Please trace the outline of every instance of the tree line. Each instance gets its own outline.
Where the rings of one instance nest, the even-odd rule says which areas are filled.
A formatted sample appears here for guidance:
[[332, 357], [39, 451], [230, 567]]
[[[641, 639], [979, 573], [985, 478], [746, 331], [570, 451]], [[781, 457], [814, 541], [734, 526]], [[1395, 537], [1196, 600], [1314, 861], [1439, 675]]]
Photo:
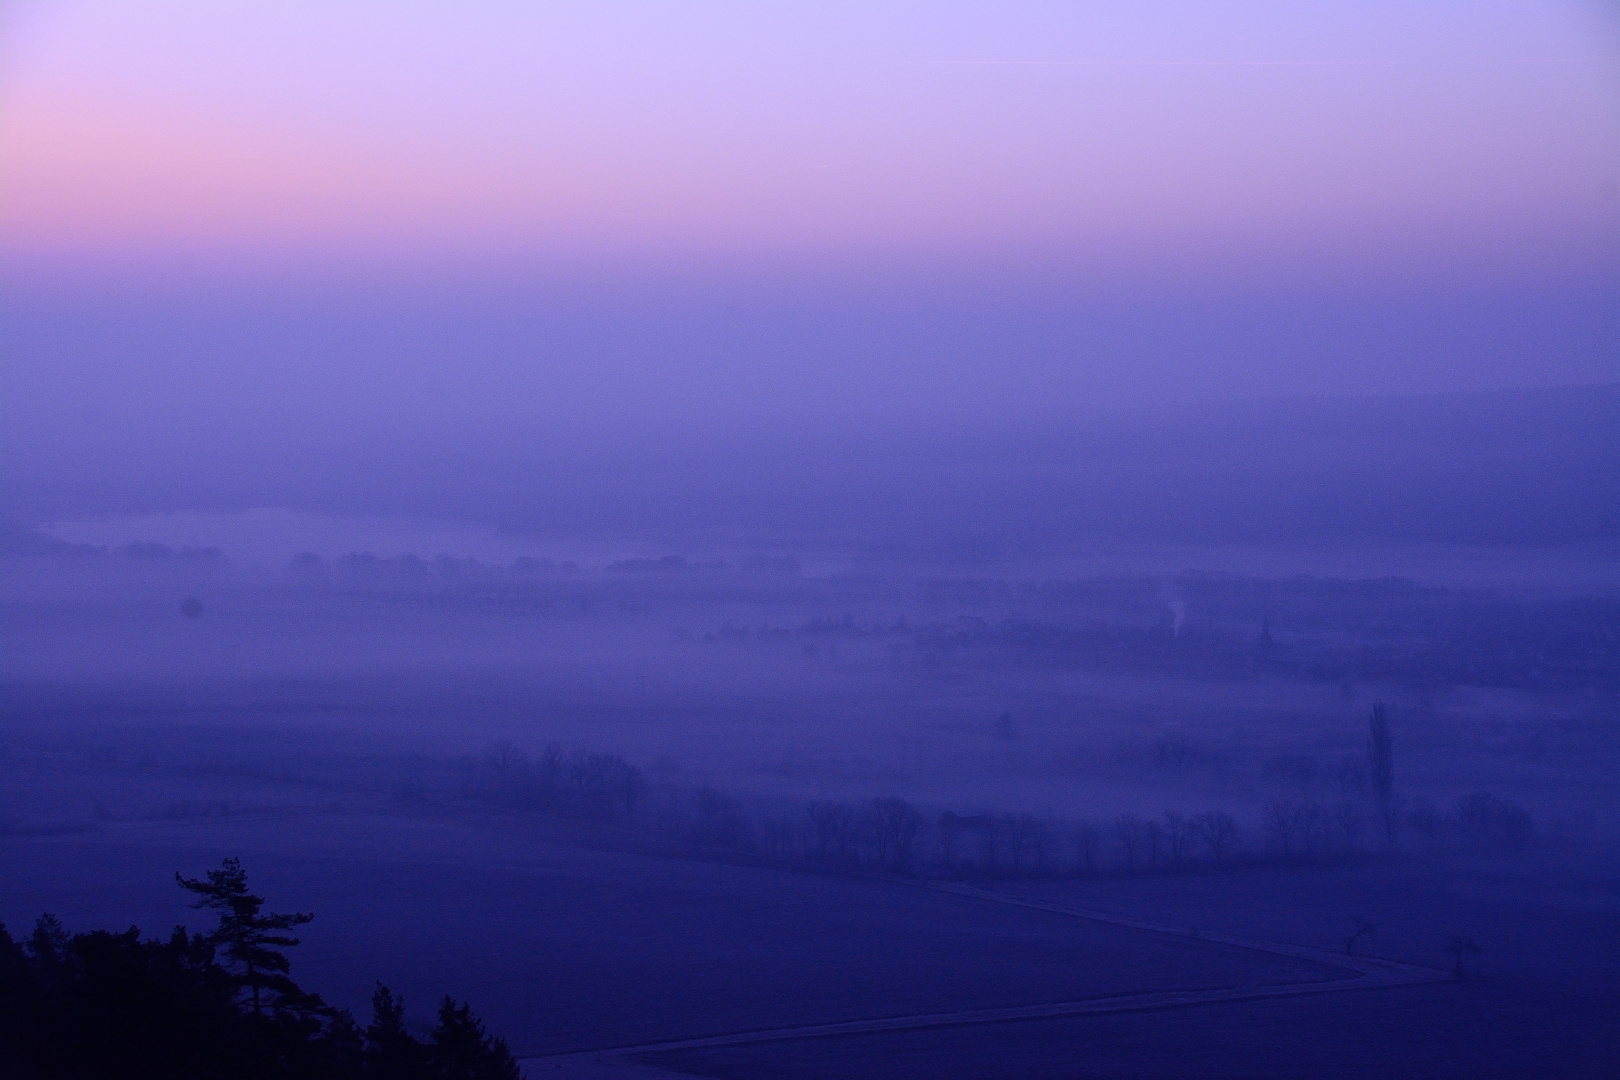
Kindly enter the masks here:
[[999, 813], [984, 809], [928, 815], [900, 798], [884, 797], [858, 803], [816, 800], [795, 808], [745, 801], [707, 784], [692, 793], [656, 793], [638, 769], [620, 756], [549, 746], [533, 761], [508, 743], [496, 744], [463, 783], [460, 794], [475, 801], [639, 828], [661, 836], [802, 863], [948, 877], [1048, 876], [1214, 869], [1244, 864], [1333, 860], [1366, 856], [1406, 844], [1501, 847], [1530, 842], [1537, 832], [1530, 814], [1512, 801], [1483, 792], [1461, 797], [1446, 811], [1423, 799], [1402, 797], [1396, 785], [1395, 742], [1387, 708], [1380, 703], [1371, 709], [1364, 761], [1356, 766], [1363, 788], [1332, 801], [1292, 798], [1273, 799], [1247, 824], [1225, 809], [1167, 810], [1153, 816], [1126, 811], [1106, 820], [1061, 822], [1026, 813]]
[[347, 1010], [335, 1008], [291, 980], [288, 950], [300, 943], [290, 932], [313, 919], [308, 913], [266, 912], [263, 898], [250, 892], [241, 862], [230, 858], [200, 879], [176, 876], [179, 885], [197, 897], [193, 906], [219, 916], [213, 930], [195, 934], [177, 926], [168, 938], [143, 937], [137, 928], [69, 933], [55, 917], [46, 913], [20, 942], [0, 925], [0, 1058], [5, 1076], [19, 1080], [396, 1080], [518, 1080], [520, 1072], [504, 1041], [488, 1034], [467, 1006], [447, 996], [439, 1003], [436, 1025], [423, 1041], [407, 1030], [402, 1000], [379, 982], [373, 997], [371, 1022], [363, 1028]]

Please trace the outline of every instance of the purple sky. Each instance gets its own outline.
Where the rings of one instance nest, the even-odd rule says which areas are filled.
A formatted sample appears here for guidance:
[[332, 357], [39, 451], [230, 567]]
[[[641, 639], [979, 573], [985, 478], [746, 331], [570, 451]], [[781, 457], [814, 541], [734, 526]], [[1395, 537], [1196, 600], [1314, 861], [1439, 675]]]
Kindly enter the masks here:
[[564, 448], [768, 432], [1054, 428], [1099, 409], [1310, 395], [1402, 393], [1614, 382], [1620, 365], [1620, 16], [1600, 3], [641, 4], [24, 2], [0, 10], [0, 371], [9, 386], [0, 414], [7, 471], [37, 492], [70, 475], [89, 490], [118, 491], [126, 476], [244, 461], [384, 460], [397, 449], [477, 457], [479, 446]]
[[247, 267], [318, 263], [386, 272], [504, 261], [618, 267], [720, 257], [886, 262], [1057, 258], [1110, 271], [1251, 273], [1306, 261], [1410, 273], [1505, 272], [1612, 255], [1620, 213], [1604, 193], [1620, 179], [1620, 31], [1597, 3], [875, 4], [158, 3], [13, 3], [5, 11], [0, 224], [11, 261], [140, 262], [183, 256]]

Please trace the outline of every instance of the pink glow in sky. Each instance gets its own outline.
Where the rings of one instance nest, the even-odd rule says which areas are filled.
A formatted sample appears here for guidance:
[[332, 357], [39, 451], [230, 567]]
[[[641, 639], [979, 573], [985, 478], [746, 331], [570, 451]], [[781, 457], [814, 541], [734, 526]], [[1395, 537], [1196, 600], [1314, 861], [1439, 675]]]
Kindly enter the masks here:
[[1620, 23], [1597, 4], [887, 4], [755, 5], [415, 3], [36, 3], [11, 3], [0, 20], [0, 232], [10, 260], [120, 261], [164, 256], [419, 261], [495, 256], [547, 260], [790, 254], [839, 257], [1039, 248], [1095, 262], [1304, 251], [1423, 264], [1604, 256], [1620, 238]]

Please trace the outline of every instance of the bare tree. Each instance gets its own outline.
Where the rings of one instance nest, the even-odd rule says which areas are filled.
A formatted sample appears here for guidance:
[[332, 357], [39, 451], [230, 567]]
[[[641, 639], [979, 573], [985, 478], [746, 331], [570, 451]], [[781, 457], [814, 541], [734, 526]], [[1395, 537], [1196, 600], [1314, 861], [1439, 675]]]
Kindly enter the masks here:
[[998, 817], [985, 811], [984, 813], [968, 816], [953, 815], [955, 819], [953, 827], [958, 834], [978, 833], [980, 864], [983, 868], [993, 870], [996, 864], [997, 850]]
[[1189, 854], [1194, 835], [1191, 823], [1178, 811], [1166, 810], [1164, 814], [1164, 836], [1171, 864], [1179, 869]]
[[1275, 800], [1263, 807], [1263, 819], [1267, 828], [1271, 833], [1284, 860], [1291, 860], [1299, 843], [1300, 809], [1297, 804]]
[[1075, 833], [1075, 842], [1078, 859], [1078, 867], [1081, 872], [1089, 873], [1096, 868], [1101, 848], [1102, 836], [1099, 830], [1089, 822], [1081, 822]]
[[758, 826], [758, 833], [761, 847], [766, 853], [779, 858], [786, 858], [799, 854], [802, 850], [800, 843], [800, 831], [794, 822], [774, 816], [761, 817]]
[[876, 798], [870, 805], [869, 820], [876, 847], [876, 854], [879, 865], [902, 871], [908, 868], [922, 822], [920, 815], [906, 802], [898, 798]]
[[485, 762], [502, 773], [515, 766], [526, 763], [526, 756], [509, 740], [500, 740], [489, 745], [485, 752]]
[[1505, 846], [1529, 841], [1534, 835], [1533, 821], [1529, 813], [1517, 804], [1485, 792], [1480, 792], [1458, 799], [1454, 804], [1450, 822], [1471, 843]]
[[818, 801], [810, 804], [807, 811], [810, 822], [810, 833], [814, 840], [817, 854], [824, 858], [835, 855], [840, 859], [847, 858], [850, 844], [854, 836], [854, 815], [852, 809], [846, 805], [827, 801]]
[[1144, 844], [1148, 865], [1157, 866], [1161, 864], [1165, 845], [1164, 830], [1157, 820], [1148, 820], [1143, 823]]
[[1369, 724], [1370, 735], [1367, 749], [1369, 770], [1374, 794], [1385, 831], [1386, 842], [1393, 845], [1397, 818], [1393, 794], [1393, 742], [1386, 706], [1382, 703], [1374, 703]]
[[574, 750], [567, 759], [566, 786], [570, 802], [578, 809], [593, 817], [611, 816], [621, 808], [627, 812], [633, 809], [646, 793], [646, 783], [639, 770], [619, 755]]
[[1425, 798], [1416, 798], [1411, 801], [1410, 807], [1405, 815], [1405, 825], [1420, 835], [1424, 841], [1431, 844], [1435, 842], [1443, 824], [1443, 817], [1439, 809], [1432, 801]]
[[1354, 852], [1358, 849], [1365, 822], [1362, 810], [1353, 799], [1345, 798], [1337, 803], [1334, 811], [1335, 821], [1347, 851]]
[[1236, 820], [1230, 814], [1220, 811], [1207, 811], [1197, 816], [1192, 823], [1193, 828], [1209, 852], [1212, 859], [1217, 865], [1222, 864], [1237, 845], [1239, 829]]
[[1006, 815], [1003, 820], [1009, 846], [1010, 869], [1015, 875], [1021, 870], [1024, 856], [1034, 838], [1036, 822], [1033, 816], [1028, 814]]
[[555, 787], [561, 782], [563, 768], [566, 756], [560, 743], [548, 743], [544, 749], [540, 761], [540, 773], [542, 781], [548, 786]]
[[993, 873], [998, 865], [1004, 830], [1004, 820], [1001, 816], [987, 812], [974, 817], [974, 821], [981, 834], [981, 859], [984, 870]]
[[747, 848], [752, 846], [752, 823], [744, 810], [729, 796], [714, 787], [705, 785], [692, 797], [692, 806], [697, 815], [690, 828], [691, 837], [701, 843], [731, 848]]
[[1144, 853], [1146, 841], [1144, 822], [1134, 814], [1125, 813], [1118, 816], [1111, 827], [1112, 834], [1119, 843], [1126, 869], [1134, 869]]
[[1326, 807], [1316, 802], [1307, 802], [1298, 806], [1298, 821], [1302, 851], [1307, 857], [1324, 852], [1331, 847], [1331, 815]]
[[1050, 827], [1045, 821], [1037, 821], [1031, 843], [1034, 871], [1038, 874], [1044, 873], [1050, 868], [1052, 852], [1054, 845], [1054, 837]]
[[958, 839], [967, 826], [964, 818], [954, 812], [945, 811], [938, 820], [938, 828], [941, 840], [941, 855], [943, 868], [948, 872], [954, 869]]

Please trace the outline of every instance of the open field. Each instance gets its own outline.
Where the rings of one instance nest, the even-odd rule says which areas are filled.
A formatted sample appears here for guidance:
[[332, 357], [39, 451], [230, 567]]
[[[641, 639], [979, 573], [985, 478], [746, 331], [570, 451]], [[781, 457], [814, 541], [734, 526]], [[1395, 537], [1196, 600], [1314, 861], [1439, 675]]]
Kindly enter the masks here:
[[[1491, 863], [1460, 869], [1452, 859], [1417, 866], [1365, 865], [1353, 868], [1279, 868], [1247, 873], [997, 886], [1007, 900], [1133, 925], [1157, 924], [1173, 935], [1189, 916], [1206, 919], [1194, 932], [1210, 942], [1334, 960], [1352, 978], [1174, 994], [1125, 995], [1032, 1008], [900, 1017], [874, 1023], [764, 1032], [530, 1063], [561, 1077], [635, 1077], [639, 1067], [718, 1077], [919, 1076], [959, 1077], [1336, 1076], [1608, 1076], [1620, 1055], [1620, 895], [1611, 878], [1535, 859], [1504, 872]], [[1486, 961], [1472, 959], [1465, 979], [1409, 964], [1440, 961], [1444, 943], [1418, 929], [1445, 923], [1492, 944]], [[1362, 943], [1350, 958], [1332, 932], [1335, 911], [1404, 912], [1384, 925], [1381, 947]]]
[[1483, 950], [1469, 967], [1483, 977], [1495, 979], [1546, 979], [1573, 986], [1613, 985], [1620, 980], [1620, 867], [1610, 852], [1590, 851], [1583, 860], [1527, 852], [1515, 858], [1436, 854], [1348, 865], [1309, 868], [1259, 867], [1219, 873], [1119, 877], [1088, 882], [1000, 882], [994, 889], [1017, 897], [1060, 904], [1079, 904], [1104, 914], [1173, 924], [1197, 917], [1201, 931], [1336, 950], [1354, 930], [1357, 918], [1372, 922], [1377, 929], [1357, 946], [1370, 954], [1408, 963], [1444, 967], [1451, 961], [1444, 948], [1453, 933], [1473, 937]]
[[[294, 959], [298, 980], [362, 1014], [376, 978], [404, 994], [419, 1024], [444, 992], [468, 1001], [539, 1076], [622, 1076], [635, 1069], [727, 1077], [1433, 1076], [1604, 1075], [1620, 1024], [1620, 909], [1613, 603], [1424, 589], [1406, 583], [1184, 577], [1169, 585], [1123, 579], [1052, 585], [844, 578], [683, 568], [532, 576], [368, 566], [366, 578], [220, 582], [201, 619], [181, 619], [160, 577], [127, 576], [128, 596], [71, 602], [31, 578], [0, 615], [25, 645], [0, 709], [0, 917], [15, 934], [48, 909], [72, 928], [199, 924], [173, 880], [239, 855], [274, 908], [316, 912]], [[1368, 708], [1388, 702], [1396, 737], [1395, 798], [1383, 805], [1367, 773]], [[1465, 980], [1445, 978], [1453, 934], [1479, 944]], [[1343, 955], [1356, 919], [1376, 925], [1356, 948], [1389, 964]]]
[[735, 1080], [821, 1078], [924, 1078], [994, 1080], [1118, 1080], [1172, 1076], [1247, 1078], [1493, 1078], [1552, 1077], [1598, 1080], [1612, 1076], [1620, 1051], [1616, 1020], [1620, 997], [1615, 991], [1504, 988], [1481, 982], [1290, 997], [1161, 1010], [675, 1052], [651, 1056], [647, 1062], [675, 1072]]
[[[1601, 859], [1582, 864], [1527, 853], [1513, 860], [1469, 856], [1051, 881], [1005, 881], [936, 887], [857, 874], [810, 872], [653, 841], [524, 816], [413, 811], [299, 784], [262, 782], [261, 803], [212, 816], [194, 800], [189, 817], [97, 822], [82, 831], [0, 838], [0, 917], [17, 930], [44, 908], [73, 925], [140, 925], [154, 932], [194, 917], [170, 878], [238, 853], [276, 906], [317, 911], [296, 959], [299, 977], [343, 1005], [362, 1006], [373, 977], [400, 989], [420, 1010], [445, 991], [467, 999], [527, 1057], [686, 1042], [611, 1060], [718, 1077], [793, 1076], [1524, 1075], [1537, 1061], [1554, 1075], [1599, 1076], [1620, 1016], [1620, 895]], [[1433, 969], [1446, 963], [1439, 940], [1452, 930], [1473, 934], [1486, 948], [1469, 980], [1354, 990], [1355, 961], [1332, 957], [1353, 916], [1379, 921], [1369, 952]], [[162, 769], [137, 770], [104, 763], [126, 800], [178, 799], [197, 779]], [[14, 753], [7, 759], [7, 792], [45, 802], [63, 763]], [[1155, 934], [1024, 905], [1067, 907], [1166, 928]], [[1226, 944], [1232, 937], [1280, 946], [1269, 954]]]
[[[4, 840], [0, 912], [15, 927], [47, 907], [70, 925], [139, 925], [156, 931], [188, 919], [173, 871], [197, 872], [227, 855], [240, 855], [275, 904], [318, 913], [297, 956], [300, 978], [357, 1008], [380, 977], [422, 1007], [446, 991], [468, 999], [521, 1051], [529, 1054], [651, 1042], [750, 1029], [965, 1009], [1041, 1004], [1115, 994], [1331, 979], [1344, 974], [1324, 963], [1237, 952], [1192, 940], [1175, 940], [883, 881], [599, 851], [532, 840], [516, 832], [389, 816], [305, 814], [206, 824], [116, 826], [81, 835]], [[350, 942], [342, 954], [324, 948], [325, 941]]]

